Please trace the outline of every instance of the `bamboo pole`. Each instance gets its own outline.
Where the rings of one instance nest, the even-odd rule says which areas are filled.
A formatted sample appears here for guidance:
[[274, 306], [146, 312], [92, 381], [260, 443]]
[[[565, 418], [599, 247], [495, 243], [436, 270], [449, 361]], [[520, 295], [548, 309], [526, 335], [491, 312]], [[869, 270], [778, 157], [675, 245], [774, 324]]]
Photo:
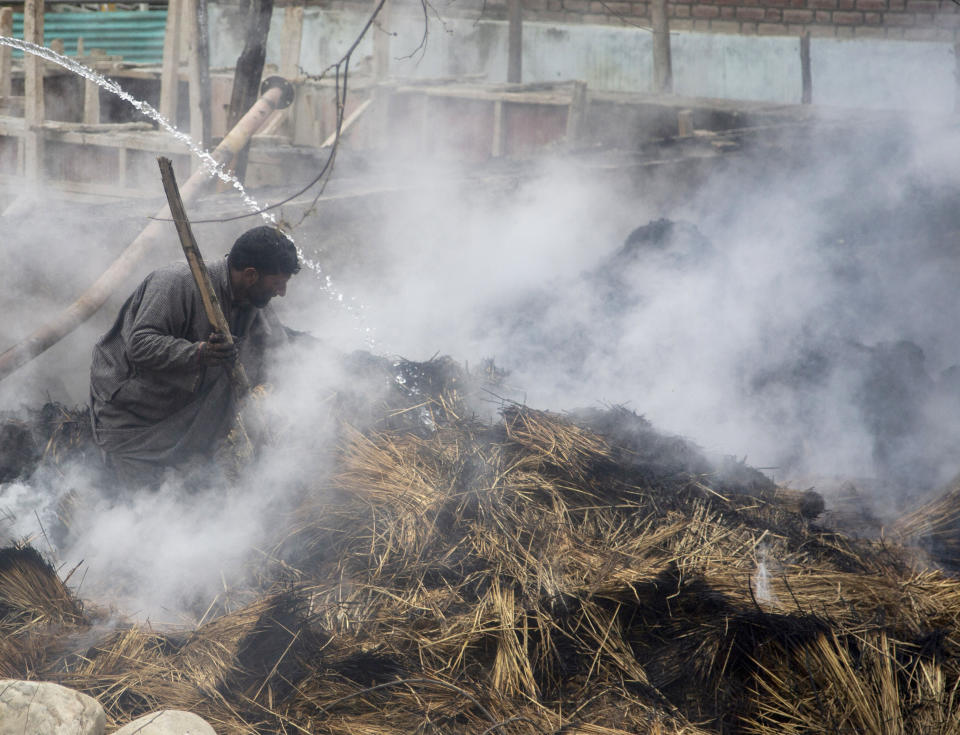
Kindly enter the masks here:
[[[160, 241], [166, 230], [164, 221], [170, 218], [169, 207], [164, 207], [138, 236], [97, 280], [61, 313], [0, 355], [0, 381], [55, 344], [94, 314], [124, 280], [133, 274], [142, 257]], [[254, 105], [211, 154], [218, 163], [224, 164], [233, 159], [274, 110], [282, 104], [285, 91], [282, 87], [271, 87]], [[183, 201], [191, 202], [199, 196], [212, 180], [205, 170], [198, 170], [182, 186]]]
[[812, 100], [812, 80], [811, 67], [810, 44], [810, 37], [809, 30], [801, 35], [800, 40], [801, 73], [802, 81], [802, 93], [801, 100], [802, 104], [811, 104]]

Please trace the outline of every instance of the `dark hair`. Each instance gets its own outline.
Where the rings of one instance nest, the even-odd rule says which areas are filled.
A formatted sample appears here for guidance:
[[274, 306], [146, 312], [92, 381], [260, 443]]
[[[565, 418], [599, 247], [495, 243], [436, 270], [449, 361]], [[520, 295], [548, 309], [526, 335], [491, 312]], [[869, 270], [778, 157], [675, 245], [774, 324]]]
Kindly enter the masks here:
[[270, 226], [259, 226], [245, 232], [235, 242], [228, 256], [229, 267], [234, 270], [243, 270], [251, 266], [264, 275], [291, 274], [299, 273], [300, 267], [296, 247], [292, 241], [278, 229]]

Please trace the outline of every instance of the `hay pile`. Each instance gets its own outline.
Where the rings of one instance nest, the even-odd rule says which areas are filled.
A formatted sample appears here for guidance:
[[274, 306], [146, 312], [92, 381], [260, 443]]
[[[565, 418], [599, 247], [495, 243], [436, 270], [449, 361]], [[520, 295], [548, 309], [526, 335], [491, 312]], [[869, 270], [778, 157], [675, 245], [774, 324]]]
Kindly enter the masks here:
[[31, 549], [8, 550], [0, 563], [0, 675], [54, 680], [99, 698], [114, 725], [164, 706], [195, 711], [222, 733], [328, 733], [360, 735], [427, 733], [559, 733], [589, 735], [632, 733], [960, 733], [959, 582], [921, 565], [912, 552], [884, 542], [852, 539], [817, 526], [818, 497], [784, 490], [739, 463], [716, 469], [689, 443], [657, 434], [643, 418], [621, 409], [562, 416], [507, 404], [493, 425], [472, 419], [465, 404], [463, 376], [450, 364], [430, 363], [420, 371], [434, 382], [382, 406], [382, 420], [343, 430], [333, 476], [300, 506], [276, 549], [265, 587], [250, 591], [251, 602], [184, 632], [98, 628], [105, 614], [83, 609]]

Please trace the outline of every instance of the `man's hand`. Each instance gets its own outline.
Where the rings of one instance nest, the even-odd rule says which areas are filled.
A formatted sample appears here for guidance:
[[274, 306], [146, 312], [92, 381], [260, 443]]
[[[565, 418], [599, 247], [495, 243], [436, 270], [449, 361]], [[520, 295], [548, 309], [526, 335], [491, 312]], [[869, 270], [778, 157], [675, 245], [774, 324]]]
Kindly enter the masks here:
[[198, 358], [201, 366], [219, 366], [230, 365], [235, 361], [237, 353], [236, 345], [226, 341], [226, 336], [218, 332], [212, 332], [207, 341], [198, 343]]

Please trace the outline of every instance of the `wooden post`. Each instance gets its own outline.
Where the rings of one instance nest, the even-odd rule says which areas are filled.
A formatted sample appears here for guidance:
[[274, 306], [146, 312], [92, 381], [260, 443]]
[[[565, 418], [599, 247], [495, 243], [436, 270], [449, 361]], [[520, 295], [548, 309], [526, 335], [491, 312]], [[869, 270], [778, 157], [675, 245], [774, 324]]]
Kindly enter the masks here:
[[[11, 48], [3, 45], [0, 49], [0, 97], [6, 97], [11, 95]], [[0, 8], [0, 35], [8, 37], [12, 37], [13, 31], [13, 15], [12, 8], [8, 7]]]
[[[201, 10], [200, 3], [204, 0], [183, 0], [182, 5], [180, 56], [186, 63], [189, 95], [189, 115], [190, 137], [207, 149], [210, 135], [208, 45], [201, 41]], [[194, 167], [199, 166], [199, 161], [194, 158]], [[204, 90], [204, 77], [207, 81], [208, 88]], [[207, 65], [206, 71], [201, 67]]]
[[666, 4], [666, 0], [653, 0], [650, 4], [653, 37], [654, 92], [671, 94], [673, 90], [672, 79], [672, 68], [669, 27]]
[[[208, 8], [208, 0], [194, 0], [196, 4], [196, 50], [197, 56], [196, 77], [196, 86], [199, 99], [196, 104], [200, 111], [201, 119], [201, 136], [198, 140], [205, 150], [209, 150], [212, 144], [212, 84], [210, 74], [210, 54]], [[195, 105], [191, 99], [191, 112]]]
[[581, 138], [585, 124], [587, 101], [587, 84], [582, 81], [574, 81], [573, 86], [570, 105], [568, 111], [566, 130], [566, 145], [575, 146]]
[[503, 101], [498, 99], [494, 103], [491, 157], [498, 158], [503, 156], [505, 151], [505, 128], [503, 122]]
[[[273, 9], [274, 0], [250, 0], [245, 43], [240, 56], [237, 61], [228, 117], [228, 128], [232, 128], [245, 113], [257, 98], [265, 60], [267, 38]], [[245, 176], [248, 146], [245, 146], [234, 161], [234, 173], [242, 181]]]
[[692, 109], [683, 109], [678, 111], [678, 137], [691, 137], [694, 133], [694, 114]]
[[391, 22], [391, 0], [386, 0], [377, 17], [376, 27], [373, 29], [374, 71], [375, 78], [379, 81], [385, 80], [389, 75], [391, 36], [390, 26]]
[[522, 0], [508, 0], [508, 54], [507, 83], [522, 83]]
[[[33, 54], [25, 53], [24, 58], [25, 88], [24, 92], [25, 100], [24, 114], [26, 130], [24, 140], [24, 174], [29, 179], [37, 180], [42, 177], [43, 142], [41, 126], [45, 116], [43, 83], [44, 63], [41, 58]], [[26, 0], [24, 8], [24, 40], [43, 46], [43, 19], [44, 4], [43, 0]]]
[[90, 80], [84, 80], [84, 95], [83, 122], [86, 124], [91, 124], [95, 125], [100, 123], [100, 87], [94, 82]]
[[160, 103], [159, 112], [172, 124], [176, 125], [177, 119], [179, 91], [180, 28], [181, 12], [181, 0], [169, 0], [168, 4], [162, 64]]
[[802, 104], [811, 104], [812, 98], [812, 82], [811, 67], [810, 44], [810, 36], [809, 31], [802, 33], [800, 40], [800, 50], [802, 85]]

